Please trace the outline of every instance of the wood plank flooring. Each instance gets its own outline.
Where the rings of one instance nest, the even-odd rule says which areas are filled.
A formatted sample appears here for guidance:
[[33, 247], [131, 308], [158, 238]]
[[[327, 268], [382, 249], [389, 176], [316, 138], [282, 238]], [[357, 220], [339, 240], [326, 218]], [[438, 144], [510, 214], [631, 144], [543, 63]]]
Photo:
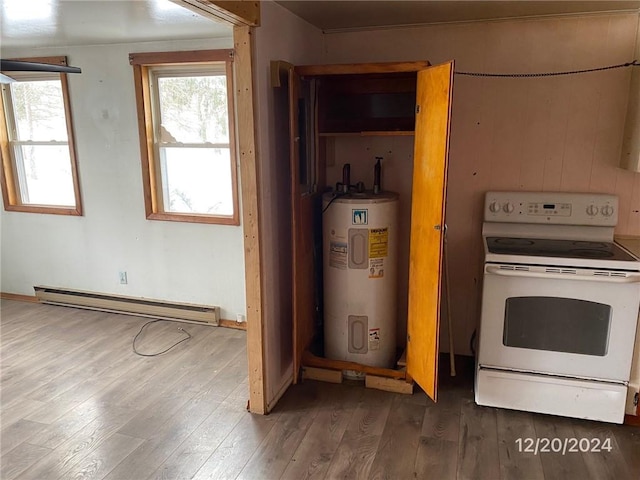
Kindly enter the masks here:
[[[640, 428], [480, 407], [473, 402], [473, 367], [471, 359], [459, 357], [458, 376], [450, 379], [445, 360], [440, 378], [440, 400], [436, 405], [419, 390], [411, 397], [368, 389], [357, 383], [334, 384], [306, 381], [290, 388], [270, 415], [259, 416], [246, 413], [248, 390], [245, 331], [190, 324], [165, 322], [149, 325], [137, 344], [140, 351], [159, 352], [182, 338], [178, 325], [191, 333], [192, 338], [162, 356], [141, 358], [132, 352], [131, 341], [147, 318], [4, 300], [0, 303], [0, 374], [0, 480], [24, 480], [267, 479], [554, 479], [640, 480]], [[571, 438], [611, 442], [611, 451], [596, 453], [525, 453], [519, 448], [518, 439]]]

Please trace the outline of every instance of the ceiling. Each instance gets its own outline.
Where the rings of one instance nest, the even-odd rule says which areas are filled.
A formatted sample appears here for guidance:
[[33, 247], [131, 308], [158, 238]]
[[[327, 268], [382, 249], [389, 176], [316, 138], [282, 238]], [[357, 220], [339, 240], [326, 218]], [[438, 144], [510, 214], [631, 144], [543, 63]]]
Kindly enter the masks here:
[[[1, 48], [40, 46], [44, 45], [55, 46], [90, 45], [167, 40], [182, 40], [204, 38], [232, 38], [232, 30], [230, 26], [199, 15], [168, 0], [0, 0], [0, 44]], [[326, 32], [376, 27], [469, 21], [534, 16], [636, 10], [640, 9], [640, 1], [598, 1], [594, 0], [580, 1], [499, 1], [476, 0], [472, 1], [403, 0], [385, 1], [372, 0], [348, 1], [340, 0], [324, 1], [276, 0], [280, 5]]]
[[277, 0], [278, 3], [306, 21], [326, 32], [375, 27], [488, 20], [509, 18], [637, 10], [640, 9], [640, 1], [570, 1], [532, 1], [526, 0], [504, 1], [488, 1], [484, 0], [466, 1], [451, 0], [447, 1], [425, 0], [404, 1], [400, 0], [388, 1], [369, 1], [365, 0], [355, 1]]
[[4, 48], [12, 47], [89, 45], [153, 41], [171, 39], [180, 40], [202, 38], [232, 37], [232, 27], [204, 17], [167, 0], [0, 0], [0, 45]]

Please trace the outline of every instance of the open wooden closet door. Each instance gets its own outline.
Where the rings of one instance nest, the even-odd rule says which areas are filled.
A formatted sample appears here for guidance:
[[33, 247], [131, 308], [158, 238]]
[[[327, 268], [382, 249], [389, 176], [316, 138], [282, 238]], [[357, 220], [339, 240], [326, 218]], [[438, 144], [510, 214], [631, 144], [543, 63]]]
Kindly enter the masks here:
[[418, 72], [417, 80], [416, 113], [410, 247], [407, 343], [407, 372], [433, 400], [437, 401], [440, 306], [447, 172], [454, 61], [427, 68]]
[[297, 383], [302, 360], [302, 355], [314, 337], [315, 307], [314, 229], [313, 229], [315, 196], [305, 173], [301, 173], [301, 155], [308, 155], [304, 142], [305, 136], [301, 131], [300, 112], [300, 79], [292, 67], [289, 72], [290, 145], [292, 227], [292, 287], [293, 339], [293, 384]]

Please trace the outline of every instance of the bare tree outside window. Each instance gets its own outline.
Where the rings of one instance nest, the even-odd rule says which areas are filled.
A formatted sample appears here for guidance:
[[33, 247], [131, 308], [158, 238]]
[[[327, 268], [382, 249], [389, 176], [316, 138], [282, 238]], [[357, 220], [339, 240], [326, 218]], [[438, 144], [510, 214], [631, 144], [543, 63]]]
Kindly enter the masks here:
[[75, 202], [71, 164], [67, 139], [67, 131], [61, 85], [59, 80], [19, 82], [9, 85], [15, 122], [15, 136], [13, 144], [16, 167], [18, 171], [20, 191], [23, 204], [34, 204], [74, 206]]
[[148, 219], [239, 225], [234, 134], [232, 72], [233, 52], [229, 50], [206, 50], [208, 51], [147, 53], [130, 54], [130, 61], [133, 66], [136, 85], [137, 105], [145, 107], [138, 110], [141, 140], [141, 147], [146, 211]]
[[233, 215], [233, 193], [231, 188], [230, 149], [228, 127], [229, 123], [228, 114], [226, 78], [224, 74], [193, 76], [173, 76], [159, 72], [154, 83], [157, 87], [158, 95], [160, 130], [158, 142], [163, 190], [164, 209], [168, 212]]

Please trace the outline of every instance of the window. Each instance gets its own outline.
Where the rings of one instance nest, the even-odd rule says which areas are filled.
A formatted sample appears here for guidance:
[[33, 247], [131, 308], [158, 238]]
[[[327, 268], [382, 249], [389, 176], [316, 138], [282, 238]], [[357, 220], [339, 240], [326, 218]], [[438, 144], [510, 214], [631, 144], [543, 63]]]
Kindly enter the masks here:
[[[15, 82], [3, 84], [0, 99], [3, 115], [0, 115], [0, 151], [2, 155], [2, 190], [5, 208], [9, 211], [78, 215], [82, 214], [73, 137], [67, 79], [65, 74], [37, 72], [9, 72]], [[41, 58], [23, 59], [28, 61], [66, 65], [66, 57], [47, 57]]]
[[138, 110], [146, 215], [150, 219], [239, 225], [234, 135], [232, 71], [232, 50], [209, 51], [130, 54], [130, 61], [134, 69]]

